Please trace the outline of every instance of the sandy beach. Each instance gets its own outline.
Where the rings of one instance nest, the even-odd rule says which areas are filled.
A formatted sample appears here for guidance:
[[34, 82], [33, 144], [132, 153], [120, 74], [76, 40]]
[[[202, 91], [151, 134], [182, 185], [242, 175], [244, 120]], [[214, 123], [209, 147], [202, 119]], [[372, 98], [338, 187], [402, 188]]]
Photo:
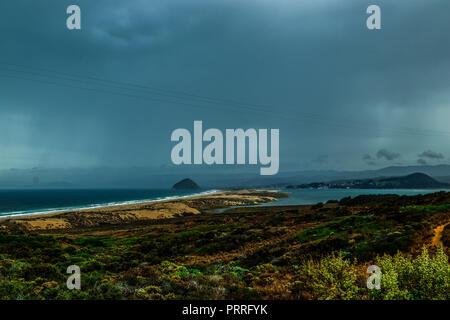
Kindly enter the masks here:
[[163, 219], [200, 214], [206, 210], [236, 206], [253, 205], [266, 202], [275, 201], [281, 197], [285, 197], [285, 194], [274, 190], [235, 190], [231, 191], [220, 191], [215, 193], [185, 197], [176, 199], [145, 202], [141, 203], [103, 207], [44, 214], [31, 215], [15, 217], [9, 217], [0, 219], [0, 230], [23, 231], [41, 231], [62, 230], [91, 227], [102, 225], [113, 225], [131, 223], [141, 221], [157, 219]]

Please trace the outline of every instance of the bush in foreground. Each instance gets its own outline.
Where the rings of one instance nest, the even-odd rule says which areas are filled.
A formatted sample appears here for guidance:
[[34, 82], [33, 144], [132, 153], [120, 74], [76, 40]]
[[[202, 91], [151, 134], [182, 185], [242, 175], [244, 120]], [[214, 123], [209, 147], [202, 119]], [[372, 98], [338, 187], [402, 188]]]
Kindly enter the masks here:
[[444, 300], [450, 298], [450, 265], [442, 247], [440, 247], [435, 255], [431, 256], [426, 248], [423, 248], [422, 252], [415, 260], [410, 256], [404, 256], [399, 253], [394, 256], [385, 255], [378, 258], [376, 264], [380, 267], [382, 272], [381, 283], [381, 290], [371, 292], [371, 297], [378, 299], [386, 299], [390, 300], [395, 299], [434, 300]]
[[395, 256], [385, 255], [376, 258], [375, 263], [381, 270], [381, 290], [367, 290], [365, 279], [369, 276], [362, 273], [366, 270], [364, 266], [358, 266], [356, 260], [352, 261], [345, 259], [342, 253], [334, 254], [325, 257], [318, 261], [308, 260], [299, 270], [299, 288], [301, 297], [320, 300], [331, 299], [344, 300], [353, 299], [402, 300], [443, 300], [450, 299], [450, 265], [447, 256], [444, 252], [442, 247], [432, 256], [424, 246], [421, 254], [415, 259], [410, 255], [404, 255], [398, 252]]

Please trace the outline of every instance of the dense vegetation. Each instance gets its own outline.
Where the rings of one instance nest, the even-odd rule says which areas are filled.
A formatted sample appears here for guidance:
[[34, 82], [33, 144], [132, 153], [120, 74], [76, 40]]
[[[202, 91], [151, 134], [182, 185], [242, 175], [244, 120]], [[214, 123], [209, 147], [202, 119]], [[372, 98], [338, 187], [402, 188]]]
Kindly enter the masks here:
[[[450, 220], [450, 195], [444, 192], [430, 195], [409, 197], [387, 196], [363, 196], [311, 206], [235, 208], [220, 214], [205, 214], [142, 222], [118, 226], [98, 226], [73, 232], [65, 231], [46, 233], [15, 232], [3, 231], [0, 235], [0, 299], [333, 299], [450, 299], [450, 265], [448, 259], [449, 251], [450, 225], [445, 226]], [[371, 263], [381, 267], [381, 290], [370, 290], [366, 288], [367, 268]], [[74, 264], [81, 267], [81, 290], [68, 290], [66, 268]]]

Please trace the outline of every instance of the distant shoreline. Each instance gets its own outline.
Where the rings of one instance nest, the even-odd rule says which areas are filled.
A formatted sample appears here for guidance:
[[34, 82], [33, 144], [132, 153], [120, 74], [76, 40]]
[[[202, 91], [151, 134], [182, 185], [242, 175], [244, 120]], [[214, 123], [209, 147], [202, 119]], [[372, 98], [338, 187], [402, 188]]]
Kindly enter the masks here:
[[168, 201], [186, 198], [212, 194], [217, 193], [222, 191], [217, 189], [213, 189], [206, 191], [186, 195], [174, 196], [168, 196], [161, 199], [154, 199], [132, 200], [127, 200], [116, 202], [104, 203], [100, 203], [96, 204], [70, 208], [50, 208], [46, 210], [25, 212], [23, 211], [15, 211], [8, 213], [4, 213], [0, 214], [0, 220], [7, 218], [11, 218], [33, 216], [47, 215], [52, 214], [56, 214], [79, 211], [92, 210], [106, 208], [111, 208], [131, 205], [138, 204], [146, 204], [156, 202]]
[[218, 191], [214, 190], [205, 193], [178, 197], [174, 199], [168, 199], [148, 201], [137, 203], [108, 206], [101, 206], [94, 208], [80, 209], [50, 213], [26, 215], [22, 215], [13, 217], [4, 217], [0, 218], [0, 230], [28, 231], [75, 230], [79, 228], [136, 223], [151, 220], [164, 219], [199, 214], [211, 209], [260, 204], [266, 202], [275, 201], [279, 198], [286, 197], [285, 193], [280, 192], [273, 190], [246, 190]]

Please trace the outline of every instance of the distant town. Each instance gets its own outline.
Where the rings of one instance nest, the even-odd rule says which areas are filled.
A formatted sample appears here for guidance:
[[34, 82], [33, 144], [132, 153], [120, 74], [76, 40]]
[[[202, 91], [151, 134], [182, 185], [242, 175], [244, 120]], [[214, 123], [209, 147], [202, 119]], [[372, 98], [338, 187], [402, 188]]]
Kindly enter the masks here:
[[317, 182], [305, 184], [287, 186], [288, 189], [395, 189], [402, 188], [406, 189], [425, 188], [450, 188], [450, 184], [438, 181], [431, 177], [423, 173], [414, 173], [406, 176], [396, 177], [383, 177], [371, 179], [357, 179], [341, 180], [329, 182]]

